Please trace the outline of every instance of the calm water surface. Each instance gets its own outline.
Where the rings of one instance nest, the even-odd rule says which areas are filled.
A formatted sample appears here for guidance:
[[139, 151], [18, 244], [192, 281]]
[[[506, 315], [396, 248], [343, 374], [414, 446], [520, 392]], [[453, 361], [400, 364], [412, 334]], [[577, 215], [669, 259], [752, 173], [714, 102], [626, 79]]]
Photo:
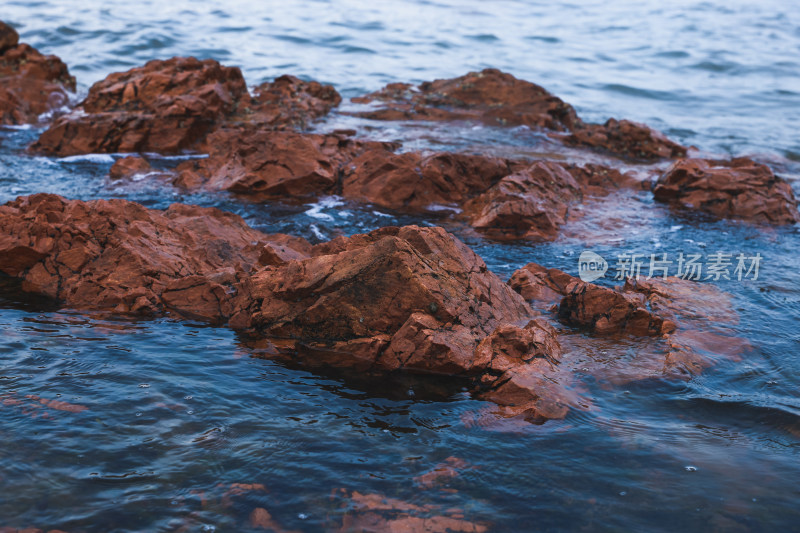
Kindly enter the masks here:
[[[56, 528], [68, 531], [246, 531], [253, 508], [264, 507], [287, 530], [318, 531], [335, 528], [344, 510], [335, 489], [382, 494], [419, 505], [461, 508], [467, 520], [489, 523], [493, 531], [543, 530], [664, 531], [787, 531], [800, 529], [800, 327], [799, 233], [795, 227], [767, 230], [670, 213], [643, 191], [621, 202], [589, 203], [590, 222], [570, 223], [556, 242], [542, 245], [498, 245], [475, 237], [445, 218], [411, 218], [329, 197], [311, 205], [257, 205], [222, 195], [186, 195], [155, 180], [111, 184], [105, 177], [114, 155], [56, 159], [24, 156], [22, 149], [39, 135], [35, 129], [4, 129], [0, 131], [0, 202], [42, 190], [80, 199], [122, 197], [160, 208], [176, 201], [217, 206], [240, 214], [258, 229], [293, 233], [318, 241], [392, 224], [444, 224], [465, 240], [503, 278], [530, 260], [576, 273], [576, 258], [587, 246], [602, 254], [721, 251], [765, 256], [758, 281], [719, 283], [733, 298], [741, 320], [728, 331], [753, 345], [739, 361], [724, 360], [689, 383], [654, 381], [619, 387], [584, 379], [584, 394], [593, 407], [540, 426], [489, 427], [468, 422], [489, 405], [462, 392], [462, 384], [397, 376], [390, 383], [265, 359], [247, 340], [226, 329], [168, 319], [141, 321], [54, 308], [51, 303], [20, 296], [13, 282], [0, 281], [0, 526]], [[795, 186], [800, 174], [800, 11], [790, 2], [575, 2], [261, 2], [102, 2], [66, 0], [58, 2], [5, 1], [0, 16], [17, 27], [24, 41], [62, 58], [78, 78], [81, 92], [111, 72], [176, 55], [211, 57], [241, 68], [252, 85], [286, 72], [334, 84], [347, 97], [397, 81], [423, 81], [492, 66], [540, 84], [576, 106], [583, 117], [597, 122], [612, 116], [644, 121], [707, 153], [753, 156], [770, 164]], [[355, 127], [372, 137], [403, 140], [408, 148], [469, 149], [503, 146], [524, 153], [540, 141], [536, 132], [464, 126], [369, 124], [335, 114], [318, 128]], [[452, 455], [471, 465], [442, 489], [421, 490], [412, 480]], [[265, 488], [226, 495], [233, 483], [260, 484]]]

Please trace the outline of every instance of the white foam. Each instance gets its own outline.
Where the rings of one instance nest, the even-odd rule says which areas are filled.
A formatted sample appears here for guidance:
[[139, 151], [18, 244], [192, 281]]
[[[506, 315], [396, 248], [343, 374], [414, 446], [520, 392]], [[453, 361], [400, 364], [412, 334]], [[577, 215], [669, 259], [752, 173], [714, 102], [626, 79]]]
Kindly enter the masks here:
[[86, 162], [99, 163], [114, 163], [115, 161], [114, 157], [110, 154], [100, 154], [90, 153], [92, 154], [87, 154], [64, 157], [59, 159], [59, 161], [66, 163]]

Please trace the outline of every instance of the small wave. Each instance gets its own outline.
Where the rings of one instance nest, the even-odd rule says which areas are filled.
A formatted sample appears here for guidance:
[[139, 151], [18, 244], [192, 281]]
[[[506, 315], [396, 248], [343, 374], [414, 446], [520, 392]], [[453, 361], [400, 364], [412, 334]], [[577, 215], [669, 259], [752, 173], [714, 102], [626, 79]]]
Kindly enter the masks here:
[[60, 162], [67, 163], [89, 162], [94, 163], [115, 163], [115, 158], [110, 154], [87, 154], [64, 157], [59, 159]]

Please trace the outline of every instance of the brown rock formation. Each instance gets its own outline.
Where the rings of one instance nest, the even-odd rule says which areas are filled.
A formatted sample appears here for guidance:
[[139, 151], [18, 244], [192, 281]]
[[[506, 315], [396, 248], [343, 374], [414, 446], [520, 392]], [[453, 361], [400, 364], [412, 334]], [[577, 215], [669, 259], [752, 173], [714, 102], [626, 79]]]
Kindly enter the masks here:
[[633, 159], [649, 160], [674, 158], [686, 156], [686, 148], [672, 141], [662, 134], [646, 125], [626, 120], [617, 120], [612, 118], [602, 125], [596, 124], [584, 124], [573, 130], [572, 134], [564, 138], [567, 144], [592, 147], [597, 148]]
[[188, 189], [225, 190], [260, 200], [277, 199], [301, 199], [333, 194], [399, 211], [417, 212], [439, 206], [464, 208], [464, 217], [477, 229], [491, 238], [504, 240], [521, 239], [546, 240], [555, 238], [559, 227], [566, 221], [570, 204], [580, 200], [584, 190], [593, 195], [601, 195], [637, 183], [634, 179], [613, 169], [595, 164], [582, 166], [544, 161], [533, 164], [485, 156], [451, 153], [394, 152], [395, 144], [354, 140], [343, 134], [318, 135], [244, 127], [220, 129], [208, 137], [209, 158], [184, 162], [177, 167], [173, 184]]
[[125, 200], [71, 201], [53, 195], [41, 194], [18, 199], [0, 208], [0, 273], [22, 279], [24, 291], [47, 295], [75, 308], [100, 309], [124, 313], [155, 314], [171, 311], [183, 316], [228, 323], [233, 327], [275, 342], [285, 350], [325, 364], [390, 371], [399, 369], [430, 374], [458, 375], [475, 379], [478, 394], [533, 418], [565, 415], [566, 407], [555, 410], [542, 395], [559, 392], [534, 375], [541, 363], [558, 366], [560, 351], [555, 331], [543, 321], [531, 320], [532, 312], [523, 299], [491, 272], [476, 254], [441, 228], [391, 227], [314, 246], [299, 238], [263, 234], [247, 227], [239, 217], [213, 209], [174, 204], [165, 211], [150, 210]]
[[352, 100], [357, 103], [378, 103], [383, 106], [356, 114], [362, 117], [379, 120], [477, 120], [495, 125], [510, 126], [523, 125], [570, 133], [564, 136], [554, 135], [568, 144], [597, 148], [631, 159], [656, 159], [686, 156], [686, 149], [645, 125], [629, 121], [611, 119], [602, 125], [584, 123], [577, 115], [573, 107], [536, 85], [495, 69], [486, 69], [480, 72], [472, 72], [457, 78], [425, 82], [416, 87], [402, 83], [392, 83], [381, 90]]
[[156, 60], [125, 72], [112, 74], [92, 86], [79, 111], [60, 118], [30, 148], [35, 152], [62, 156], [89, 153], [140, 152], [148, 151], [168, 154], [200, 149], [208, 134], [222, 124], [246, 120], [270, 128], [301, 124], [325, 113], [339, 101], [338, 94], [331, 88], [285, 76], [272, 83], [259, 85], [255, 98], [250, 96], [240, 70], [235, 67], [225, 67], [210, 59], [201, 61], [192, 57], [176, 57], [168, 60]]
[[45, 56], [27, 44], [19, 44], [17, 31], [0, 21], [0, 124], [10, 124], [14, 125], [38, 122], [39, 115], [59, 108], [69, 103], [68, 91], [75, 92], [75, 79], [69, 73], [65, 64], [55, 56]]
[[358, 113], [362, 117], [380, 120], [481, 120], [492, 124], [512, 126], [523, 125], [542, 127], [558, 131], [569, 131], [579, 120], [573, 108], [538, 85], [519, 79], [495, 69], [486, 69], [480, 72], [472, 72], [457, 78], [425, 82], [416, 87], [402, 83], [394, 83], [377, 92], [352, 100], [358, 103], [381, 102], [385, 107], [377, 110]]
[[326, 354], [335, 361], [343, 360], [346, 366], [374, 367], [393, 370], [399, 368], [428, 373], [477, 375], [486, 370], [487, 361], [475, 361], [475, 347], [499, 325], [525, 321], [531, 312], [524, 301], [487, 270], [483, 261], [468, 248], [440, 228], [409, 227], [385, 228], [363, 235], [337, 239], [314, 247], [311, 258], [261, 270], [248, 279], [239, 292], [237, 303], [241, 302], [241, 310], [230, 319], [233, 327], [254, 330], [264, 337], [296, 339], [322, 357]]
[[210, 153], [208, 158], [187, 161], [176, 167], [177, 175], [173, 181], [175, 185], [189, 189], [225, 190], [257, 199], [281, 198], [288, 199], [332, 194], [338, 191], [343, 166], [354, 157], [368, 149], [380, 152], [387, 152], [395, 145], [380, 143], [355, 141], [343, 135], [302, 134], [289, 131], [273, 131], [249, 127], [236, 129], [226, 128], [213, 133], [208, 140]]
[[385, 151], [371, 150], [351, 161], [346, 167], [343, 178], [342, 193], [347, 197], [376, 204], [389, 209], [419, 211], [435, 205], [459, 206], [472, 197], [483, 192], [523, 164], [497, 158], [463, 154], [443, 153], [424, 154], [419, 152], [396, 154]]
[[575, 281], [566, 288], [566, 293], [560, 305], [558, 314], [560, 320], [567, 324], [588, 329], [597, 334], [603, 335], [624, 333], [644, 336], [651, 335], [656, 336], [672, 332], [675, 328], [675, 324], [648, 310], [644, 295], [630, 292], [620, 292], [593, 284]]
[[465, 215], [469, 218], [471, 225], [489, 237], [498, 240], [514, 240], [518, 239], [541, 240], [551, 240], [556, 237], [558, 229], [566, 221], [569, 210], [569, 204], [581, 198], [581, 187], [575, 180], [560, 164], [543, 161], [535, 164], [521, 171], [503, 178], [485, 192], [465, 205]]
[[310, 121], [326, 115], [335, 107], [341, 103], [341, 97], [333, 87], [328, 85], [323, 85], [316, 81], [306, 82], [289, 75], [283, 75], [271, 82], [265, 82], [254, 89], [254, 97], [250, 101], [249, 105], [240, 110], [235, 118], [251, 123], [256, 123], [264, 127], [282, 127], [288, 125], [304, 129]]
[[116, 160], [109, 172], [109, 177], [114, 180], [128, 178], [134, 175], [149, 172], [151, 169], [150, 163], [144, 158], [136, 156], [130, 156]]
[[779, 177], [774, 175], [770, 168], [746, 158], [737, 158], [730, 161], [691, 159], [677, 161], [658, 181], [654, 189], [654, 196], [656, 200], [709, 213], [717, 217], [739, 219], [754, 222], [780, 225], [797, 223], [800, 219], [797, 207], [798, 203], [789, 184]]
[[238, 277], [251, 271], [271, 237], [249, 228], [240, 217], [214, 209], [175, 204], [165, 211], [150, 210], [134, 203], [121, 200], [71, 201], [47, 193], [20, 198], [0, 208], [0, 272], [23, 279], [23, 290], [49, 296], [76, 308], [113, 310], [117, 312], [158, 313], [171, 308], [189, 316], [218, 320], [230, 311], [229, 292]]
[[561, 301], [566, 292], [567, 286], [578, 279], [556, 268], [547, 268], [535, 263], [530, 263], [514, 272], [508, 282], [512, 289], [519, 293], [526, 301], [535, 302], [543, 306], [548, 307]]

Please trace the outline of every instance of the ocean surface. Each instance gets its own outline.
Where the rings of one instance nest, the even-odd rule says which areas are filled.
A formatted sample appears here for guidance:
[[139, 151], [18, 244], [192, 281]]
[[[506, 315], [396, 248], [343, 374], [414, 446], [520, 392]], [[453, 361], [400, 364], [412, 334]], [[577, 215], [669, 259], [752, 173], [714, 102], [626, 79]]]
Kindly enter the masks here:
[[[460, 383], [396, 375], [390, 381], [266, 359], [254, 344], [227, 329], [168, 318], [145, 321], [58, 308], [53, 303], [21, 294], [14, 282], [0, 280], [0, 526], [54, 528], [69, 532], [186, 531], [247, 531], [252, 510], [265, 507], [285, 531], [334, 530], [348, 507], [339, 489], [383, 496], [443, 510], [458, 508], [467, 520], [489, 525], [489, 531], [788, 531], [800, 529], [800, 237], [797, 227], [767, 229], [673, 212], [653, 202], [650, 192], [584, 204], [585, 218], [568, 224], [556, 242], [541, 244], [497, 244], [477, 237], [445, 216], [410, 217], [332, 197], [307, 205], [255, 204], [227, 195], [187, 194], [153, 178], [114, 183], [105, 176], [117, 155], [93, 155], [62, 159], [28, 156], [23, 149], [39, 135], [37, 128], [0, 128], [0, 202], [40, 191], [82, 199], [121, 197], [161, 209], [176, 201], [216, 206], [239, 214], [259, 230], [297, 234], [317, 242], [389, 225], [442, 224], [468, 243], [503, 279], [531, 260], [577, 274], [577, 256], [587, 248], [610, 258], [619, 253], [725, 253], [763, 256], [758, 279], [715, 282], [732, 296], [740, 321], [726, 330], [750, 344], [739, 360], [720, 357], [713, 367], [688, 382], [657, 380], [619, 386], [584, 377], [581, 393], [592, 407], [542, 425], [481, 422], [490, 404], [471, 398]], [[625, 118], [645, 122], [705, 154], [752, 157], [769, 165], [800, 191], [800, 10], [790, 2], [524, 2], [514, 1], [308, 2], [121, 2], [117, 0], [3, 1], [0, 18], [18, 28], [22, 41], [62, 58], [79, 81], [79, 95], [110, 73], [175, 55], [193, 55], [239, 66], [252, 86], [285, 73], [332, 84], [347, 98], [375, 90], [390, 82], [421, 82], [493, 66], [539, 84], [575, 106], [586, 121]], [[480, 126], [373, 123], [336, 113], [315, 127], [321, 131], [350, 126], [369, 137], [402, 141], [407, 149], [491, 151], [529, 155], [542, 136], [525, 128], [499, 129]], [[442, 486], [426, 489], [413, 479], [454, 456], [469, 465]], [[154, 165], [175, 164], [167, 157]]]

